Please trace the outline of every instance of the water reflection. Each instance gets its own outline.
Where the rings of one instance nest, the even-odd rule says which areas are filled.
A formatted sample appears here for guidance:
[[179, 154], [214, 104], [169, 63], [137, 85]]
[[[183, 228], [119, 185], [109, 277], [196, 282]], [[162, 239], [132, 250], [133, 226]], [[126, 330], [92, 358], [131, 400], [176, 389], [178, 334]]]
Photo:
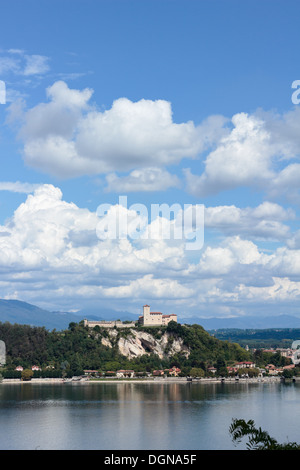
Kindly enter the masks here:
[[[228, 431], [229, 426], [233, 417], [252, 419], [268, 431], [283, 429], [285, 421], [291, 430], [297, 432], [297, 424], [299, 420], [299, 387], [295, 386], [289, 388], [276, 384], [205, 384], [175, 383], [171, 384], [159, 383], [152, 384], [132, 383], [104, 383], [36, 384], [25, 383], [12, 385], [0, 384], [0, 449], [33, 449], [37, 447], [44, 449], [189, 449], [229, 449], [233, 447]], [[298, 439], [290, 435], [290, 439]]]

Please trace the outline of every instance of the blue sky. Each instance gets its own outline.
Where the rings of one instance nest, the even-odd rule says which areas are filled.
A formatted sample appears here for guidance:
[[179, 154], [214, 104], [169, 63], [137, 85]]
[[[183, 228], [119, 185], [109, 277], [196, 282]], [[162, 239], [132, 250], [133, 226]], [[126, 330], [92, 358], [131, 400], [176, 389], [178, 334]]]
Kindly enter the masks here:
[[[154, 309], [184, 317], [225, 317], [255, 315], [299, 314], [300, 276], [299, 188], [300, 184], [300, 105], [292, 103], [292, 83], [300, 78], [297, 53], [300, 36], [298, 23], [300, 6], [298, 1], [166, 0], [139, 1], [65, 0], [3, 1], [1, 8], [0, 57], [0, 78], [6, 85], [6, 104], [0, 104], [0, 297], [24, 300], [52, 310], [76, 310], [93, 307], [108, 307], [140, 314], [142, 304], [149, 303]], [[128, 200], [126, 216], [134, 217], [128, 210], [132, 204], [142, 204], [150, 210], [151, 204], [203, 205], [204, 209], [204, 244], [200, 250], [186, 251], [185, 240], [148, 239], [102, 240], [97, 236], [97, 207], [105, 202], [111, 204], [111, 217], [118, 209], [119, 195], [126, 195]]]

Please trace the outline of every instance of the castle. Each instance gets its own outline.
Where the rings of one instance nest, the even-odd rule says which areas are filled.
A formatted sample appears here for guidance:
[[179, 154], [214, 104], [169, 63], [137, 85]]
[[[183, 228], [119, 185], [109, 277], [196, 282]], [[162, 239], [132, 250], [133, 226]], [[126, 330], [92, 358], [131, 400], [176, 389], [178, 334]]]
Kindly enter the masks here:
[[[145, 326], [160, 326], [167, 325], [171, 321], [177, 322], [177, 315], [173, 314], [165, 315], [160, 312], [150, 312], [150, 305], [143, 305], [143, 315], [139, 317], [138, 322]], [[127, 322], [125, 323], [119, 320], [115, 321], [90, 321], [84, 318], [84, 326], [89, 326], [87, 327], [93, 328], [97, 326], [105, 328], [131, 328], [136, 326], [134, 322]]]
[[145, 326], [153, 326], [168, 325], [169, 321], [173, 321], [177, 322], [177, 316], [178, 315], [174, 314], [165, 315], [160, 312], [150, 312], [150, 306], [148, 305], [144, 305], [143, 308], [143, 316], [139, 316], [139, 323], [140, 323]]
[[92, 321], [85, 319], [84, 320], [84, 326], [88, 326], [89, 328], [93, 328], [96, 326], [98, 326], [102, 328], [115, 328], [113, 327], [120, 328], [132, 328], [136, 326], [135, 322], [131, 322], [125, 323], [119, 320], [113, 321], [103, 321], [105, 320], [97, 321]]

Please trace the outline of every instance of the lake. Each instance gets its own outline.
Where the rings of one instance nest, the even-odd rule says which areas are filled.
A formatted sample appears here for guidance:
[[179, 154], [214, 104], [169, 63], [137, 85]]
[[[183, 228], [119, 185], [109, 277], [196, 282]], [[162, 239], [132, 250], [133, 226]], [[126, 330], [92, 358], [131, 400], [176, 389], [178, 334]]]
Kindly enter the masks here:
[[294, 441], [300, 442], [300, 383], [216, 383], [212, 384], [190, 383], [80, 383], [35, 384], [29, 383], [0, 384], [0, 450], [7, 450], [170, 450], [228, 450], [245, 448], [245, 444], [234, 447], [229, 432], [229, 427], [233, 418], [253, 419], [256, 426], [260, 426], [279, 442]]

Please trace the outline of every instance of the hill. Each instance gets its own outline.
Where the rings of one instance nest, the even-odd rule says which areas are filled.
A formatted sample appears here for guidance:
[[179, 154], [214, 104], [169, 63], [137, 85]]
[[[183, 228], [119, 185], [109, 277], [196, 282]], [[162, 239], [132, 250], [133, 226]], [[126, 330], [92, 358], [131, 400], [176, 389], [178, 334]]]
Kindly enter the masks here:
[[290, 348], [293, 342], [300, 339], [300, 328], [280, 328], [258, 329], [222, 329], [207, 331], [218, 339], [229, 341], [240, 344], [242, 347], [246, 347], [246, 345], [250, 348]]
[[0, 338], [6, 343], [7, 363], [10, 368], [20, 365], [27, 368], [34, 364], [44, 368], [52, 366], [56, 369], [60, 369], [63, 363], [74, 369], [113, 370], [123, 369], [146, 370], [169, 368], [175, 365], [182, 369], [189, 370], [193, 367], [199, 367], [206, 370], [209, 365], [224, 367], [226, 362], [233, 361], [249, 360], [250, 354], [238, 345], [212, 337], [200, 325], [182, 325], [172, 322], [168, 326], [160, 327], [144, 327], [112, 329], [100, 328], [89, 329], [81, 323], [71, 323], [68, 329], [60, 332], [54, 330], [50, 332], [44, 328], [5, 323], [0, 323]]
[[48, 329], [60, 329], [67, 328], [70, 322], [77, 322], [79, 317], [74, 314], [65, 312], [50, 312], [28, 303], [17, 300], [6, 300], [0, 299], [0, 321], [34, 326], [43, 326]]
[[63, 330], [67, 328], [72, 321], [76, 323], [87, 317], [91, 320], [115, 319], [128, 320], [136, 320], [137, 316], [125, 311], [123, 312], [115, 312], [114, 310], [106, 309], [101, 310], [97, 309], [82, 310], [75, 313], [55, 311], [56, 312], [49, 311], [19, 300], [8, 300], [0, 299], [0, 322], [8, 322], [23, 325], [37, 326], [44, 327], [49, 330], [57, 329], [58, 330]]

